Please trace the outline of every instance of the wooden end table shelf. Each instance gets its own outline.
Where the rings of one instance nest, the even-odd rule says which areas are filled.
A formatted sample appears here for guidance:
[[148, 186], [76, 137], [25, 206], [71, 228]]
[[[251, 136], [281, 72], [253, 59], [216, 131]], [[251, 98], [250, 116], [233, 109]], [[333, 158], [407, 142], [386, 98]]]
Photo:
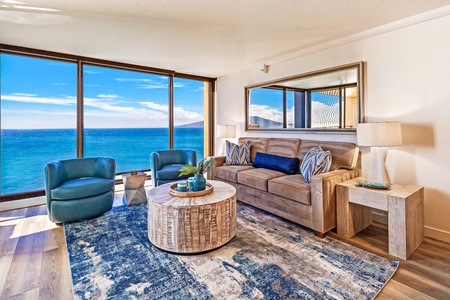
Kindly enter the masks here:
[[394, 184], [388, 189], [377, 189], [355, 186], [356, 182], [366, 180], [360, 177], [337, 184], [337, 234], [349, 238], [353, 236], [368, 226], [372, 223], [372, 208], [388, 212], [389, 254], [406, 260], [419, 246], [422, 242], [424, 238], [424, 191], [423, 187], [411, 185], [402, 185]]

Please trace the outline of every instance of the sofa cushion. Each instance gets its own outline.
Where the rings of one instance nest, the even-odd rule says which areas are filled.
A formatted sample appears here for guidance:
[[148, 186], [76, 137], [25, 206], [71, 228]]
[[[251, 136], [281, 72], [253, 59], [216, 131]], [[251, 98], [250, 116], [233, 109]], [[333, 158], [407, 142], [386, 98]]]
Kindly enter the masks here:
[[276, 178], [268, 181], [268, 191], [269, 193], [287, 198], [303, 204], [310, 205], [311, 203], [310, 199], [311, 195], [310, 190], [310, 185], [306, 183], [302, 175], [300, 174], [296, 174], [294, 175], [289, 175]]
[[248, 165], [251, 163], [250, 158], [250, 148], [251, 142], [247, 141], [239, 145], [226, 141], [226, 164], [229, 165], [244, 165], [242, 164]]
[[264, 168], [279, 171], [289, 175], [295, 174], [298, 170], [299, 164], [299, 159], [296, 157], [293, 158], [276, 155], [271, 154], [267, 154], [258, 152], [256, 155], [252, 165], [256, 168]]
[[109, 192], [114, 188], [115, 180], [96, 177], [84, 177], [82, 178], [74, 179], [63, 182], [60, 186], [51, 190], [51, 198], [57, 200], [69, 200], [81, 198], [85, 198], [93, 196], [100, 195], [104, 193]]
[[324, 173], [329, 171], [332, 161], [332, 157], [330, 151], [325, 151], [318, 145], [314, 146], [316, 147], [311, 148], [305, 156], [302, 162], [300, 169], [302, 175], [307, 183], [309, 183], [312, 176], [320, 173]]
[[313, 147], [317, 145], [321, 146], [324, 151], [330, 151], [332, 155], [332, 163], [330, 169], [332, 171], [343, 168], [346, 169], [352, 169], [356, 167], [358, 157], [359, 153], [359, 149], [357, 145], [353, 143], [345, 142], [320, 141], [310, 140], [302, 140], [299, 149], [297, 156], [300, 160], [300, 164], [304, 157], [309, 150]]
[[249, 141], [251, 142], [250, 155], [250, 160], [253, 161], [255, 157], [257, 152], [267, 153], [266, 152], [267, 144], [269, 139], [267, 138], [244, 137], [243, 137], [242, 137], [238, 139], [238, 143], [241, 144], [245, 142], [245, 141]]
[[253, 169], [242, 171], [237, 173], [237, 183], [253, 187], [254, 188], [266, 191], [268, 190], [268, 183], [267, 185], [268, 180], [286, 175], [283, 173], [278, 171], [261, 168], [251, 168]]
[[250, 165], [228, 165], [230, 166], [225, 166], [215, 167], [214, 172], [215, 179], [216, 178], [221, 179], [232, 182], [237, 182], [237, 173], [245, 170], [252, 169], [254, 168]]
[[267, 145], [267, 149], [264, 153], [288, 157], [296, 157], [299, 147], [301, 140], [296, 138], [270, 138]]

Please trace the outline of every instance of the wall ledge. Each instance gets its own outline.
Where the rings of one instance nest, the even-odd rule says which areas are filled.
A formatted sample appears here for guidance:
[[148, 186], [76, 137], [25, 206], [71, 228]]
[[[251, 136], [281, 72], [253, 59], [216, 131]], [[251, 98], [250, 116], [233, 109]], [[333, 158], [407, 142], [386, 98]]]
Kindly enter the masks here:
[[19, 200], [0, 202], [0, 211], [5, 211], [17, 209], [34, 206], [46, 204], [46, 197], [44, 196], [40, 196], [38, 197], [28, 198]]

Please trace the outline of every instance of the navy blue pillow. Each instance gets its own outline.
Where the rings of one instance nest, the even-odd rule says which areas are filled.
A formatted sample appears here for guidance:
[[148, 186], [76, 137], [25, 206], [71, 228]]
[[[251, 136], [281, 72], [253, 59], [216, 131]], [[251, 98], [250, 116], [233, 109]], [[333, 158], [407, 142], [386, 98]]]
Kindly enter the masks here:
[[279, 171], [285, 173], [289, 175], [295, 174], [298, 170], [299, 166], [299, 158], [292, 158], [281, 156], [269, 154], [265, 154], [260, 152], [257, 152], [253, 162], [252, 166], [256, 168], [264, 168]]

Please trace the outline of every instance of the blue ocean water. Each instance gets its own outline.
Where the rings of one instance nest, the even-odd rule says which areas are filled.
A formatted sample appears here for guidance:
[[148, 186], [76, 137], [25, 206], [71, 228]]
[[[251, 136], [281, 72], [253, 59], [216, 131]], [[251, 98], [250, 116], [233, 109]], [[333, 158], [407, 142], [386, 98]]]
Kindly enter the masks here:
[[[2, 175], [0, 181], [2, 195], [16, 193], [39, 190], [44, 189], [44, 167], [47, 162], [64, 159], [76, 158], [76, 129], [30, 129], [22, 130], [2, 129], [1, 134], [1, 155], [0, 159]], [[116, 160], [118, 173], [135, 170], [150, 169], [150, 154], [156, 150], [168, 149], [168, 128], [127, 128], [111, 129], [85, 129], [84, 157], [109, 156]], [[204, 155], [204, 139], [203, 128], [175, 128], [174, 135], [174, 149], [191, 149], [197, 151], [197, 156], [200, 160]]]

